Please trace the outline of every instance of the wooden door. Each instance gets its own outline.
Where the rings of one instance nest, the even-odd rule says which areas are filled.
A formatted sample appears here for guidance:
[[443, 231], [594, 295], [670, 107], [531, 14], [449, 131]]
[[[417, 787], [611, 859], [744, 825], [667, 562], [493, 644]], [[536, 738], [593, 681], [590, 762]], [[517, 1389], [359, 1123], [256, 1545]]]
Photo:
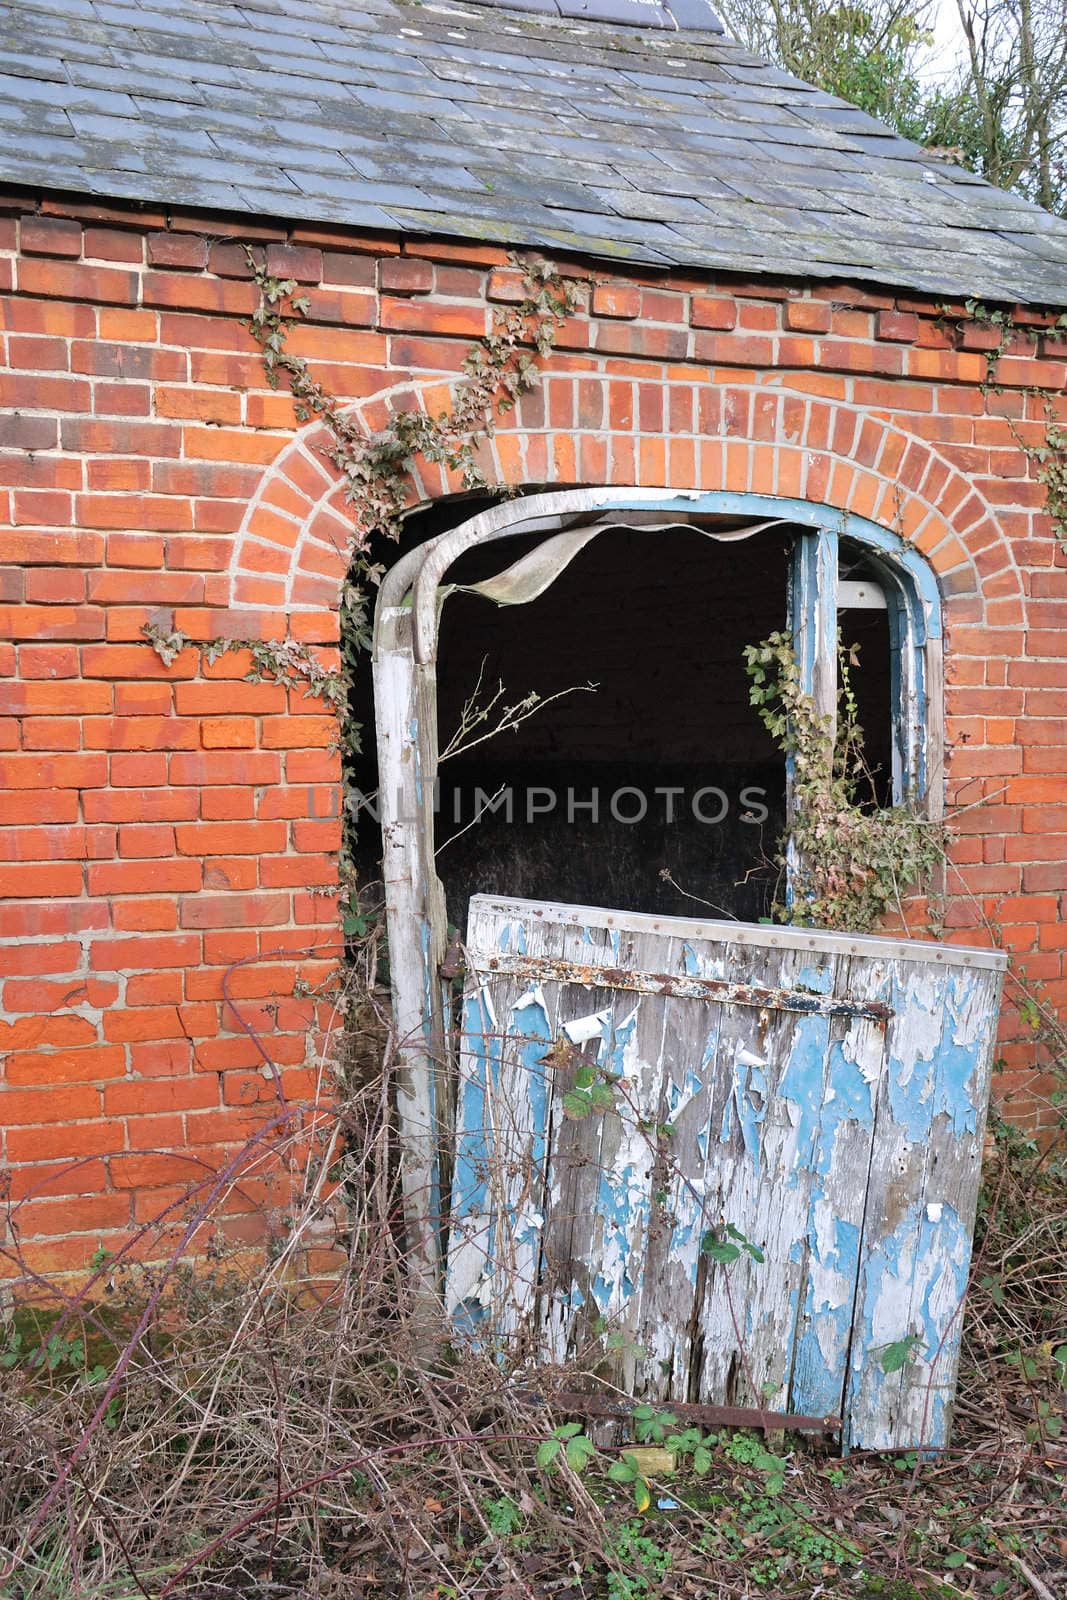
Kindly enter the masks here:
[[506, 1341], [538, 1359], [561, 1360], [598, 1347], [614, 1382], [634, 1396], [743, 1405], [843, 1417], [845, 1448], [938, 1445], [947, 1440], [978, 1185], [991, 1056], [1004, 959], [1000, 953], [784, 928], [701, 922], [479, 896], [471, 900], [446, 1291], [454, 1321], [480, 1341]]

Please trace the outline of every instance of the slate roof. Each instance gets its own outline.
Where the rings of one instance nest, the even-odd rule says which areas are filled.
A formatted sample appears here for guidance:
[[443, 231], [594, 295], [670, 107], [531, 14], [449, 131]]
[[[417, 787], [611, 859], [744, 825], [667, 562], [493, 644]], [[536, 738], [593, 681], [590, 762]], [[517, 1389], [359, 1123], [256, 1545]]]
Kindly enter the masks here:
[[537, 11], [433, 0], [8, 0], [0, 8], [0, 180], [57, 191], [393, 231], [492, 240], [636, 263], [788, 277], [864, 280], [943, 295], [1067, 305], [1067, 224], [921, 150], [841, 101], [790, 77], [713, 31], [670, 30], [692, 0], [680, 0], [665, 25], [637, 27], [554, 16], [561, 0], [533, 0]]

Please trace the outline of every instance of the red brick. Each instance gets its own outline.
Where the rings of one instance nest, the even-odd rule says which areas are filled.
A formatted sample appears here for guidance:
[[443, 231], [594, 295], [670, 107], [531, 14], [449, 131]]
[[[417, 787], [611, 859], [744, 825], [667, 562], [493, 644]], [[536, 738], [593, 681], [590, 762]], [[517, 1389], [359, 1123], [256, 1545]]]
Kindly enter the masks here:
[[70, 678], [76, 676], [78, 671], [78, 654], [75, 646], [49, 645], [41, 646], [23, 645], [19, 648], [18, 665], [20, 676], [25, 679], [39, 679]]
[[734, 302], [728, 299], [694, 295], [692, 302], [691, 320], [694, 328], [728, 330], [735, 327], [737, 319], [737, 308]]
[[255, 720], [245, 717], [206, 718], [201, 725], [201, 742], [205, 748], [252, 748], [256, 742]]
[[323, 256], [320, 250], [312, 247], [281, 244], [268, 244], [266, 255], [266, 270], [269, 275], [284, 279], [294, 279], [300, 283], [319, 283], [323, 276]]
[[78, 1006], [88, 1006], [98, 1009], [111, 1005], [118, 995], [118, 985], [96, 978], [68, 979], [57, 982], [46, 982], [35, 978], [26, 980], [10, 979], [3, 986], [3, 1002], [5, 1010], [15, 1013], [51, 1012]]
[[83, 809], [87, 821], [120, 823], [135, 822], [187, 821], [195, 819], [198, 813], [198, 790], [191, 788], [182, 789], [166, 787], [139, 791], [132, 789], [105, 789], [91, 791], [84, 796]]
[[72, 789], [102, 787], [107, 781], [107, 757], [98, 753], [61, 756], [17, 754], [0, 756], [0, 788], [23, 789]]
[[[21, 1203], [16, 1214], [20, 1238], [31, 1239], [36, 1236], [54, 1237], [83, 1234], [97, 1237], [103, 1230], [125, 1228], [129, 1221], [130, 1201], [128, 1196], [115, 1194], [88, 1195], [83, 1193], [76, 1199], [45, 1198]], [[85, 1246], [86, 1266], [93, 1250]], [[84, 1172], [80, 1176], [84, 1183], [86, 1176]]]
[[123, 861], [90, 864], [87, 869], [88, 892], [92, 895], [184, 894], [199, 891], [202, 881], [202, 867], [198, 860], [127, 860]]
[[817, 300], [797, 300], [787, 302], [785, 306], [785, 322], [788, 329], [814, 333], [828, 333], [831, 325], [831, 309], [825, 302]]
[[107, 267], [92, 266], [57, 260], [32, 259], [23, 259], [18, 266], [18, 281], [20, 292], [25, 295], [86, 303], [86, 310], [93, 304], [104, 303], [130, 305], [135, 304], [139, 290], [138, 274]]
[[35, 216], [24, 216], [21, 221], [20, 236], [20, 247], [23, 252], [30, 255], [46, 255], [78, 258], [82, 251], [82, 228], [78, 222], [53, 217]]
[[273, 853], [284, 849], [286, 844], [286, 828], [283, 822], [258, 822], [178, 824], [175, 829], [177, 850], [181, 855], [232, 855]]
[[141, 233], [112, 228], [88, 227], [84, 230], [83, 253], [86, 258], [120, 262], [139, 265], [144, 259], [144, 242]]
[[134, 1154], [114, 1156], [108, 1163], [112, 1182], [116, 1189], [149, 1189], [168, 1184], [182, 1184], [189, 1187], [202, 1182], [206, 1175], [202, 1159], [176, 1153], [163, 1155]]
[[103, 638], [105, 625], [104, 613], [99, 607], [71, 605], [39, 606], [27, 604], [14, 607], [0, 606], [0, 637], [18, 640], [97, 640]]
[[182, 1030], [176, 1007], [172, 1006], [152, 1007], [141, 1006], [114, 1010], [103, 1018], [103, 1030], [105, 1039], [119, 1043], [165, 1039], [181, 1036]]
[[54, 531], [46, 529], [12, 529], [5, 531], [2, 545], [4, 560], [14, 565], [35, 565], [56, 566], [66, 564], [82, 567], [97, 565], [103, 557], [104, 543], [99, 534], [77, 530]]
[[74, 1087], [53, 1085], [46, 1088], [11, 1089], [0, 1094], [0, 1116], [8, 1126], [41, 1124], [48, 1125], [98, 1117], [101, 1106], [101, 1095], [99, 1089], [80, 1084]]
[[8, 1082], [14, 1086], [57, 1085], [72, 1083], [85, 1083], [122, 1076], [126, 1071], [125, 1052], [120, 1046], [110, 1045], [84, 1049], [63, 1050], [10, 1055], [7, 1060], [6, 1071]]
[[167, 233], [149, 233], [147, 240], [147, 257], [149, 265], [176, 269], [203, 270], [208, 264], [208, 246], [205, 239], [189, 234]]
[[428, 260], [398, 257], [384, 260], [379, 263], [379, 285], [382, 291], [400, 295], [429, 294], [434, 288], [434, 268]]
[[185, 967], [198, 963], [201, 951], [200, 940], [191, 935], [94, 940], [90, 947], [90, 966], [95, 971], [114, 971], [167, 968], [175, 965]]
[[219, 1096], [217, 1084], [203, 1077], [153, 1078], [107, 1085], [104, 1091], [104, 1107], [106, 1115], [141, 1117], [148, 1113], [202, 1109], [217, 1106]]
[[0, 682], [0, 715], [85, 715], [110, 711], [112, 695], [110, 687], [103, 683], [72, 683], [65, 681], [32, 680], [19, 682]]
[[182, 903], [180, 917], [182, 927], [206, 929], [227, 928], [247, 928], [255, 926], [277, 926], [288, 922], [290, 914], [290, 897], [283, 893], [269, 894], [203, 894]]
[[[178, 923], [178, 910], [176, 902], [170, 898], [155, 899], [111, 900], [112, 923], [115, 930], [121, 932], [175, 931]], [[131, 1003], [128, 994], [126, 1003]]]
[[85, 573], [64, 567], [56, 568], [38, 568], [29, 569], [24, 575], [24, 598], [29, 603], [50, 605], [79, 606], [87, 597], [87, 582]]

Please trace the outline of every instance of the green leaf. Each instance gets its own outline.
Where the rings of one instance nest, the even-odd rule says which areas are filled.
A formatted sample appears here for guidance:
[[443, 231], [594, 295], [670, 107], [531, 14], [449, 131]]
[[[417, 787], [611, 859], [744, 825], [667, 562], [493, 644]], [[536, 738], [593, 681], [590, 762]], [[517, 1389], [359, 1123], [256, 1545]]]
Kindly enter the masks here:
[[646, 1512], [651, 1502], [651, 1496], [649, 1486], [644, 1477], [637, 1477], [633, 1484], [633, 1495], [636, 1508], [639, 1513]]
[[555, 1461], [562, 1447], [562, 1442], [556, 1438], [551, 1438], [542, 1442], [536, 1453], [536, 1462], [539, 1467], [546, 1468], [551, 1466]]
[[902, 1339], [891, 1343], [883, 1348], [880, 1359], [880, 1364], [884, 1373], [890, 1375], [903, 1369], [907, 1363], [915, 1347], [920, 1341], [917, 1335], [909, 1335]]
[[710, 1471], [713, 1463], [713, 1458], [709, 1449], [702, 1445], [694, 1451], [692, 1463], [693, 1469], [698, 1476], [704, 1476]]
[[707, 1230], [703, 1236], [701, 1242], [701, 1252], [719, 1264], [729, 1264], [739, 1259], [742, 1252], [738, 1245], [722, 1240], [716, 1230]]
[[572, 1120], [582, 1120], [590, 1114], [593, 1108], [592, 1098], [587, 1090], [577, 1089], [565, 1093], [563, 1097], [563, 1110], [566, 1117]]
[[565, 1450], [565, 1455], [567, 1463], [575, 1473], [581, 1473], [589, 1464], [596, 1454], [596, 1449], [592, 1442], [583, 1432], [566, 1441]]
[[583, 1425], [580, 1423], [573, 1422], [561, 1425], [553, 1431], [553, 1437], [563, 1440], [568, 1440], [576, 1437], [583, 1432]]
[[597, 1072], [593, 1066], [587, 1064], [578, 1068], [574, 1082], [576, 1088], [588, 1089], [597, 1081]]
[[608, 1476], [612, 1481], [622, 1484], [628, 1484], [632, 1482], [639, 1476], [639, 1472], [631, 1458], [626, 1457], [613, 1463], [608, 1470]]
[[953, 1569], [961, 1567], [967, 1559], [966, 1551], [955, 1551], [945, 1558], [944, 1565], [946, 1568]]
[[598, 1082], [589, 1092], [592, 1105], [595, 1110], [601, 1112], [607, 1112], [613, 1110], [615, 1106], [615, 1097], [610, 1087]]

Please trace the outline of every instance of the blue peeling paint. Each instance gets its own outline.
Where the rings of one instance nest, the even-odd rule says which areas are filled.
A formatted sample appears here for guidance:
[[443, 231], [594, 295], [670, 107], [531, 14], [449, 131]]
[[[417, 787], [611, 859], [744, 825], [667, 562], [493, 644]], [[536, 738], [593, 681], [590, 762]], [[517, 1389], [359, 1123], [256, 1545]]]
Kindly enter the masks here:
[[612, 1287], [602, 1275], [598, 1273], [595, 1277], [591, 1286], [593, 1298], [601, 1313], [607, 1313], [612, 1292]]
[[[794, 1026], [789, 1057], [778, 1084], [777, 1098], [795, 1105], [799, 1116], [796, 1126], [797, 1167], [806, 1171], [811, 1162], [816, 1145], [824, 1100], [824, 1086], [827, 1071], [826, 1050], [829, 1033], [829, 1018], [821, 1016], [799, 1016]], [[796, 1186], [798, 1172], [794, 1171], [786, 1178], [792, 1187]]]
[[846, 1053], [842, 1041], [835, 1041], [829, 1050], [828, 1081], [832, 1093], [822, 1107], [819, 1121], [818, 1144], [814, 1159], [814, 1170], [822, 1178], [830, 1173], [839, 1132], [844, 1124], [852, 1121], [868, 1127], [873, 1122], [875, 1106], [875, 1085], [864, 1077], [856, 1061]]
[[[735, 1079], [733, 1103], [741, 1133], [744, 1148], [755, 1170], [759, 1172], [761, 1152], [760, 1127], [766, 1114], [766, 1080], [761, 1070], [735, 1058]], [[752, 1094], [753, 1088], [757, 1090], [759, 1104]]]
[[953, 1036], [972, 994], [978, 976], [972, 972], [944, 975], [945, 988], [924, 1007], [913, 985], [895, 983], [892, 1003], [897, 1011], [909, 1006], [913, 1012], [921, 1008], [933, 1018], [945, 1010], [939, 1036], [929, 1055], [918, 1056], [911, 1069], [896, 1056], [890, 1059], [889, 1092], [893, 1120], [905, 1128], [912, 1144], [927, 1139], [932, 1119], [943, 1115], [958, 1138], [977, 1131], [979, 1113], [972, 1086], [982, 1060], [987, 1041], [983, 1036], [968, 1044], [958, 1044]]
[[531, 1164], [539, 1186], [543, 1181], [547, 1153], [548, 1087], [544, 1057], [552, 1039], [549, 1018], [544, 1004], [530, 997], [525, 1005], [516, 1008], [514, 1015], [521, 1023], [523, 1043], [517, 1059], [526, 1076], [530, 1106], [530, 1122], [532, 1130]]
[[685, 974], [690, 977], [701, 977], [700, 963], [690, 943], [686, 941], [683, 945], [683, 960]]
[[[836, 1414], [841, 1405], [846, 1376], [846, 1363], [853, 1312], [853, 1299], [851, 1289], [859, 1269], [860, 1228], [852, 1223], [833, 1219], [833, 1240], [824, 1255], [820, 1254], [818, 1236], [813, 1226], [809, 1235], [810, 1261], [802, 1320], [796, 1336], [791, 1402], [795, 1410], [812, 1414]], [[823, 1295], [816, 1295], [814, 1266], [840, 1273], [845, 1285], [838, 1303], [832, 1303]]]
[[481, 993], [465, 996], [463, 1011], [463, 1051], [473, 1072], [463, 1079], [459, 1099], [452, 1197], [453, 1213], [458, 1217], [486, 1211], [488, 1204], [488, 1177], [493, 1156], [486, 1116], [486, 1071], [490, 1071], [494, 1085], [498, 1080], [502, 1042], [497, 1035]]

